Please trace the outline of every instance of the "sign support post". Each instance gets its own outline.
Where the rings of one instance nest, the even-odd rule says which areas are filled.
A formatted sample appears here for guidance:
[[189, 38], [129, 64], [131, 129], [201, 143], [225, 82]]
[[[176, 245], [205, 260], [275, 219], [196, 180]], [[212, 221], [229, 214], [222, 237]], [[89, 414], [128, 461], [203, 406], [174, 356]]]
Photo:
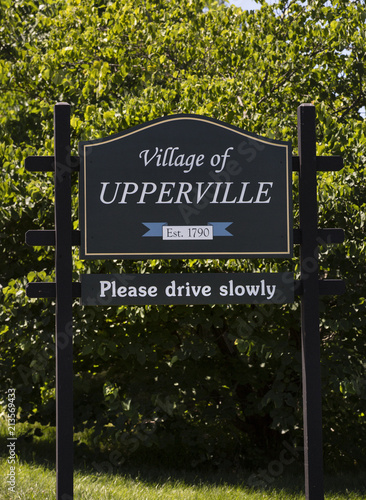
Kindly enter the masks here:
[[71, 200], [70, 111], [70, 105], [65, 103], [58, 103], [54, 109], [54, 156], [55, 210], [55, 242], [56, 248], [55, 259], [56, 287], [56, 436], [56, 466], [57, 488], [56, 496], [57, 500], [72, 500], [73, 496], [73, 373], [72, 284], [72, 233]]
[[317, 181], [316, 177], [317, 169], [315, 119], [315, 106], [308, 104], [302, 104], [298, 108], [299, 185], [300, 223], [301, 238], [300, 255], [301, 280], [303, 287], [303, 293], [301, 297], [301, 328], [302, 362], [303, 406], [305, 481], [305, 492], [307, 500], [324, 500], [323, 473], [322, 419], [321, 410], [321, 377], [320, 354], [319, 309], [318, 242], [317, 213]]

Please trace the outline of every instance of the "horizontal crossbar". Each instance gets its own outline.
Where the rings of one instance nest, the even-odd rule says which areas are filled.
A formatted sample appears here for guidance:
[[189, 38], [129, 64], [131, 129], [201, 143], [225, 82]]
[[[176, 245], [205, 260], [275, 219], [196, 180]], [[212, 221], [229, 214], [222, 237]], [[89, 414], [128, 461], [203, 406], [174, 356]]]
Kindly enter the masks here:
[[[26, 289], [26, 293], [29, 298], [56, 298], [56, 283], [52, 282], [33, 282], [27, 284]], [[72, 294], [74, 298], [81, 297], [81, 283], [77, 282], [72, 282]]]
[[[345, 293], [346, 289], [344, 281], [340, 279], [322, 279], [318, 281], [319, 285], [319, 295], [341, 295]], [[295, 295], [303, 295], [303, 280], [295, 280]]]
[[320, 295], [341, 295], [345, 293], [346, 289], [345, 283], [343, 280], [339, 279], [324, 279], [319, 281], [319, 291]]
[[[25, 242], [30, 246], [55, 246], [55, 230], [30, 230], [26, 232]], [[318, 245], [344, 243], [344, 229], [330, 228], [328, 229], [318, 229]], [[72, 245], [76, 246], [80, 246], [81, 234], [79, 230], [73, 230], [72, 235]], [[293, 244], [301, 244], [301, 229], [293, 229]]]
[[[343, 243], [345, 238], [344, 230], [339, 228], [328, 228], [322, 229], [318, 228], [317, 242], [319, 245], [336, 244]], [[301, 229], [293, 229], [293, 244], [302, 244]]]
[[[30, 298], [56, 298], [56, 284], [53, 282], [33, 282], [27, 284], [26, 289], [27, 296]], [[345, 281], [338, 279], [324, 279], [319, 281], [319, 291], [320, 295], [341, 295], [345, 293]], [[81, 297], [81, 282], [72, 282], [72, 292], [73, 298]], [[303, 281], [299, 280], [294, 280], [295, 290], [295, 295], [303, 295]]]
[[[35, 171], [54, 172], [54, 156], [30, 156], [25, 159], [25, 168], [29, 171]], [[344, 165], [342, 156], [316, 156], [317, 164], [317, 171], [340, 171]], [[67, 167], [72, 171], [80, 171], [80, 156], [71, 156], [71, 164]], [[292, 171], [300, 171], [299, 156], [292, 156]]]
[[[30, 230], [26, 232], [25, 239], [26, 243], [30, 246], [55, 246], [55, 230]], [[80, 246], [80, 240], [81, 234], [79, 230], [72, 230], [72, 246]]]
[[[343, 168], [344, 164], [342, 156], [317, 156], [316, 158], [317, 166], [317, 171], [339, 171]], [[298, 156], [292, 156], [292, 170], [298, 172], [300, 169], [300, 162]]]
[[[25, 170], [33, 172], [54, 172], [54, 156], [30, 156], [25, 159]], [[70, 164], [63, 167], [72, 172], [80, 170], [80, 160], [79, 156], [70, 156]]]

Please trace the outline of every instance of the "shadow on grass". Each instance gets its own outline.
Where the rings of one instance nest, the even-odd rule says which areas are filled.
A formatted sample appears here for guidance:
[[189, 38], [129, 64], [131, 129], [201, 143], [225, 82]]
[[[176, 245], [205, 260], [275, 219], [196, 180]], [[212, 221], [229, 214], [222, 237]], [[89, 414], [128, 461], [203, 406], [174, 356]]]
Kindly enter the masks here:
[[[126, 460], [118, 450], [102, 452], [80, 440], [74, 442], [74, 468], [76, 472], [98, 475], [105, 474], [124, 477], [152, 485], [171, 483], [178, 483], [190, 486], [215, 486], [224, 485], [247, 487], [259, 491], [282, 491], [289, 494], [304, 494], [304, 475], [301, 460], [297, 460], [282, 466], [279, 461], [273, 460], [252, 471], [231, 463], [214, 466], [206, 462], [192, 467], [189, 460], [179, 456], [179, 452], [169, 454], [149, 448], [139, 449], [137, 453]], [[54, 470], [56, 466], [56, 433], [55, 428], [40, 428], [35, 426], [21, 429], [17, 436], [16, 449], [20, 461], [42, 466]], [[360, 495], [366, 495], [366, 476], [365, 471], [356, 470], [324, 476], [325, 493], [346, 495], [351, 492]], [[0, 440], [1, 456], [5, 456], [7, 439], [1, 431]]]

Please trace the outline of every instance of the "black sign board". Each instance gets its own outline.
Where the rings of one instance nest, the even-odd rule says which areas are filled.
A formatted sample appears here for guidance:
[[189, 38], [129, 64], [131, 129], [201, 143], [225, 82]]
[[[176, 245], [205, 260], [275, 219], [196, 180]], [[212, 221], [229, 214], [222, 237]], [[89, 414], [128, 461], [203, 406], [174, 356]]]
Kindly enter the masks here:
[[197, 115], [174, 115], [147, 123], [111, 137], [80, 143], [79, 150], [81, 160], [80, 177], [80, 190], [81, 258], [94, 259], [119, 258], [183, 258], [288, 257], [292, 256], [291, 157], [290, 143], [260, 137], [219, 121]]
[[249, 273], [245, 274], [233, 273], [194, 273], [188, 274], [103, 274], [99, 275], [87, 274], [81, 276], [81, 305], [136, 305], [159, 304], [242, 304], [246, 303], [267, 304], [281, 304], [294, 302], [294, 282], [292, 273]]

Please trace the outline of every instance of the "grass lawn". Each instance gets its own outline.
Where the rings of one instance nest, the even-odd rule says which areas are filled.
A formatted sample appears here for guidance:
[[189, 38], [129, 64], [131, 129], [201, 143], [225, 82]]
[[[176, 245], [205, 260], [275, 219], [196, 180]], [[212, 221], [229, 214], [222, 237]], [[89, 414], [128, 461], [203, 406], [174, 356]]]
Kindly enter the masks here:
[[[75, 472], [74, 479], [75, 500], [115, 500], [119, 499], [134, 500], [229, 500], [298, 500], [306, 498], [302, 492], [301, 478], [281, 478], [278, 485], [257, 489], [246, 486], [244, 480], [242, 484], [232, 484], [217, 474], [216, 485], [212, 473], [210, 477], [200, 477], [185, 473], [181, 471], [169, 474], [165, 472], [159, 472], [150, 468], [147, 473], [137, 472], [135, 476], [129, 473], [112, 475], [79, 471]], [[16, 480], [15, 493], [9, 492], [6, 477], [9, 467], [4, 457], [0, 462], [0, 474], [2, 478], [0, 489], [0, 499], [5, 500], [55, 500], [55, 470], [44, 466], [19, 462], [16, 465]], [[348, 476], [338, 477], [326, 478], [326, 500], [360, 500], [366, 498], [365, 480], [360, 477]]]
[[[285, 468], [282, 473], [270, 477], [271, 481], [258, 481], [258, 476], [248, 471], [216, 470], [201, 467], [200, 469], [174, 469], [166, 464], [160, 467], [150, 459], [142, 465], [124, 464], [107, 473], [105, 458], [99, 458], [95, 455], [76, 454], [74, 480], [74, 500], [156, 500], [160, 499], [177, 500], [297, 500], [306, 498], [303, 492], [304, 482], [301, 464], [294, 464]], [[5, 430], [0, 421], [0, 500], [54, 500], [56, 487], [55, 458], [55, 438], [54, 429], [42, 429], [42, 435], [37, 437], [37, 433], [27, 434], [27, 428], [19, 425], [17, 429], [18, 440], [16, 444], [15, 481], [14, 492], [9, 491], [8, 475], [10, 471], [9, 454]], [[325, 477], [326, 500], [366, 500], [366, 474], [356, 470], [353, 474], [340, 474]]]

